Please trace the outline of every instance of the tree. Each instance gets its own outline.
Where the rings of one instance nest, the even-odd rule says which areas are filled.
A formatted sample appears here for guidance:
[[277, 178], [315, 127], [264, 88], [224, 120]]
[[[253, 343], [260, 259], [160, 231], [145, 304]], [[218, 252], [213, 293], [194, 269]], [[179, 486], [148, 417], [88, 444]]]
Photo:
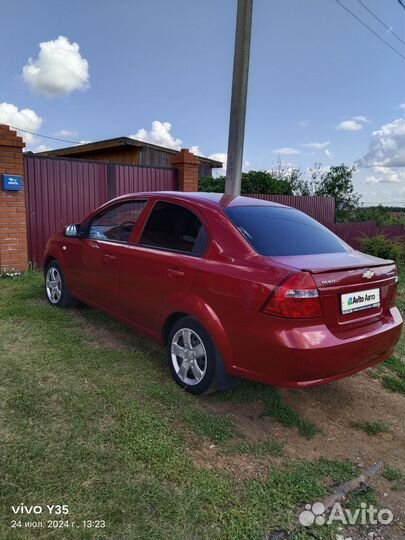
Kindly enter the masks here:
[[[345, 222], [352, 220], [359, 205], [360, 194], [355, 193], [352, 178], [355, 168], [344, 165], [332, 166], [328, 169], [324, 170], [320, 164], [315, 164], [313, 168], [309, 170], [309, 175], [305, 176], [300, 168], [284, 167], [279, 166], [271, 171], [250, 171], [246, 173], [242, 173], [241, 194], [276, 194], [306, 196], [316, 195], [321, 196], [331, 196], [335, 198], [336, 216], [336, 221]], [[199, 191], [223, 193], [225, 188], [225, 177], [200, 177], [199, 182]]]
[[[276, 178], [271, 172], [263, 171], [250, 171], [247, 173], [242, 173], [241, 190], [241, 194], [276, 194], [293, 195], [293, 189], [291, 183], [286, 178]], [[216, 192], [223, 193], [225, 188], [225, 177], [221, 176], [216, 178], [208, 176], [199, 178], [199, 191], [208, 192]]]
[[328, 171], [323, 171], [319, 165], [311, 171], [312, 179], [312, 189], [314, 195], [323, 196], [332, 196], [335, 200], [335, 218], [337, 222], [348, 222], [354, 217], [356, 209], [358, 208], [361, 195], [354, 191], [352, 178], [355, 168], [343, 164], [336, 166], [331, 166]]

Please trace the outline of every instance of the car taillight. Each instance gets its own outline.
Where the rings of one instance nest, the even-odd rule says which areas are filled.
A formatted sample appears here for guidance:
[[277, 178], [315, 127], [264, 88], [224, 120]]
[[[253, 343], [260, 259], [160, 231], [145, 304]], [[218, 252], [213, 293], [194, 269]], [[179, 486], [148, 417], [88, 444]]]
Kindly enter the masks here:
[[319, 293], [311, 276], [308, 272], [298, 272], [290, 277], [274, 290], [264, 308], [265, 313], [282, 317], [295, 318], [308, 318], [319, 317], [322, 315], [319, 297]]

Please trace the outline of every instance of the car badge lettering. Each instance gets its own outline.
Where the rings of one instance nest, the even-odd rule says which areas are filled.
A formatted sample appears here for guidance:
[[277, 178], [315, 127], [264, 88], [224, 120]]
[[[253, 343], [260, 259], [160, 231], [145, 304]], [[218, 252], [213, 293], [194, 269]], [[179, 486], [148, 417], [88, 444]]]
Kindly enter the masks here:
[[336, 280], [335, 279], [332, 279], [328, 280], [323, 280], [321, 281], [321, 285], [332, 285], [336, 283]]

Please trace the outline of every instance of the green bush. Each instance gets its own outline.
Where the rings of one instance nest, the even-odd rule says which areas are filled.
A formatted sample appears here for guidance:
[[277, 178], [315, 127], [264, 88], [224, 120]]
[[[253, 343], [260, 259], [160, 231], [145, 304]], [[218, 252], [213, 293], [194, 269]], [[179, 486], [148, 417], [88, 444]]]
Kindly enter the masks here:
[[[241, 194], [274, 194], [293, 195], [294, 191], [290, 179], [281, 178], [277, 178], [269, 172], [265, 171], [251, 171], [247, 173], [242, 173], [241, 182]], [[200, 192], [213, 192], [224, 193], [225, 187], [225, 176], [217, 177], [205, 176], [199, 178], [199, 184], [198, 188]]]
[[362, 251], [368, 254], [385, 259], [391, 259], [398, 263], [404, 260], [404, 246], [397, 241], [388, 239], [383, 234], [371, 237], [366, 237], [361, 240]]

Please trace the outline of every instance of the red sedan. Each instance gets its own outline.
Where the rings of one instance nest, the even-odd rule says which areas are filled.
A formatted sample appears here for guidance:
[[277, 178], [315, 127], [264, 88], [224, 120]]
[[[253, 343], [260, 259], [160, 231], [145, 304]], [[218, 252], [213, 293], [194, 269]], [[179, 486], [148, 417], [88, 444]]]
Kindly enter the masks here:
[[402, 318], [395, 304], [398, 277], [395, 263], [355, 251], [321, 224], [298, 210], [258, 199], [202, 193], [156, 192], [127, 195], [106, 203], [81, 222], [53, 235], [48, 242], [44, 260], [46, 297], [53, 306], [64, 307], [78, 300], [103, 311], [122, 322], [166, 345], [171, 373], [179, 385], [196, 395], [225, 386], [237, 376], [279, 386], [302, 387], [326, 383], [351, 374], [380, 362], [392, 354], [401, 332]]

